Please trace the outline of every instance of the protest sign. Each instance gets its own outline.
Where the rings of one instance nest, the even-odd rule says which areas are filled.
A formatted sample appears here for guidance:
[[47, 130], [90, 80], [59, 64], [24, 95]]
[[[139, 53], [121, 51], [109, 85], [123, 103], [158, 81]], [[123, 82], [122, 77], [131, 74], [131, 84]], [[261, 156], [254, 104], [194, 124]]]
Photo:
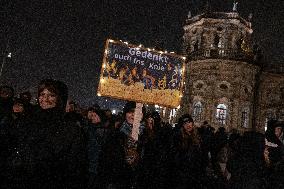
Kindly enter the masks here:
[[102, 66], [98, 93], [103, 96], [149, 104], [156, 104], [161, 106], [174, 108], [179, 106], [182, 94], [184, 71], [184, 57], [171, 53], [166, 53], [161, 51], [157, 51], [117, 41], [108, 39], [106, 43], [105, 53]]

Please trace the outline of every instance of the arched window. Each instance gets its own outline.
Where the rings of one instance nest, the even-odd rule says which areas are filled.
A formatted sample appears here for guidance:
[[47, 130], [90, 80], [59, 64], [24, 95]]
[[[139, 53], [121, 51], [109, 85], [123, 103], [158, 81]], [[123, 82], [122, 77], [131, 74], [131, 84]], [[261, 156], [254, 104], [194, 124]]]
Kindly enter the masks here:
[[249, 110], [250, 109], [246, 108], [242, 110], [241, 115], [241, 126], [245, 128], [248, 128], [249, 126]]
[[200, 101], [195, 103], [194, 102], [193, 108], [193, 112], [192, 116], [195, 122], [196, 121], [201, 121], [202, 106], [201, 102]]
[[216, 113], [216, 117], [218, 121], [221, 125], [225, 125], [225, 122], [227, 114], [227, 108], [225, 104], [219, 104], [217, 107]]

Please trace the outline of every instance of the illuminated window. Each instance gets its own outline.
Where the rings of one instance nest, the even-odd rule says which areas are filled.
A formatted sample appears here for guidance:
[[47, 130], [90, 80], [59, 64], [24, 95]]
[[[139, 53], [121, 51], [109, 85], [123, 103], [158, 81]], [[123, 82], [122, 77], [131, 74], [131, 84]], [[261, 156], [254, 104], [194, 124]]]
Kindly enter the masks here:
[[193, 107], [193, 112], [192, 116], [195, 122], [196, 121], [201, 121], [202, 106], [201, 102], [196, 102]]
[[225, 125], [225, 122], [227, 114], [227, 108], [225, 104], [219, 104], [217, 107], [216, 113], [216, 117], [218, 121], [221, 125]]

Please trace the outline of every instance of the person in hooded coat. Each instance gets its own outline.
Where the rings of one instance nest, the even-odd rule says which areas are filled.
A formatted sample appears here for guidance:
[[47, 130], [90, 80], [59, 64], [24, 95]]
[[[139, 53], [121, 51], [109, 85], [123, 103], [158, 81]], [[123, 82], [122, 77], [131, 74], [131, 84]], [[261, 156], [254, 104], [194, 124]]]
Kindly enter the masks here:
[[[120, 126], [108, 135], [107, 141], [103, 147], [102, 152], [99, 158], [98, 167], [98, 178], [94, 188], [102, 189], [107, 188], [125, 189], [132, 188], [136, 188], [137, 174], [137, 166], [139, 162], [139, 154], [137, 150], [137, 145], [140, 141], [135, 141], [131, 136], [133, 126], [134, 118], [134, 113], [136, 106], [135, 102], [130, 101], [125, 104], [123, 111], [123, 115], [124, 119], [121, 126]], [[140, 132], [142, 134], [142, 128]]]
[[110, 131], [105, 125], [105, 118], [106, 120], [104, 113], [101, 109], [92, 107], [91, 106], [88, 110], [87, 118], [88, 120], [86, 127], [86, 129], [88, 141], [87, 145], [88, 149], [88, 153], [89, 167], [88, 165], [89, 173], [89, 183], [87, 187], [92, 188], [96, 181], [96, 179], [100, 179], [97, 177], [98, 169], [98, 162], [102, 149], [102, 147], [105, 143], [107, 138]]
[[229, 181], [229, 189], [262, 189], [266, 188], [265, 175], [265, 163], [264, 159], [265, 139], [263, 134], [253, 131], [248, 131], [243, 134], [240, 140], [238, 148], [236, 148], [236, 152], [230, 157], [227, 163], [227, 170], [231, 173], [231, 177]]
[[205, 178], [205, 167], [206, 163], [203, 161], [201, 148], [200, 145], [200, 138], [194, 125], [194, 122], [192, 118], [189, 114], [183, 114], [180, 118], [176, 127], [173, 140], [172, 153], [173, 168], [172, 173], [173, 173], [172, 178], [173, 186], [170, 188], [182, 189], [189, 188], [187, 187], [194, 188], [203, 188], [205, 183], [201, 180]]
[[26, 131], [21, 142], [22, 146], [20, 152], [23, 166], [26, 172], [25, 177], [19, 188], [84, 188], [87, 182], [86, 178], [87, 172], [87, 159], [86, 144], [81, 131], [79, 127], [72, 123], [68, 123], [64, 118], [64, 113], [68, 95], [68, 90], [65, 84], [56, 80], [48, 79], [40, 82], [38, 89], [38, 100], [39, 106], [26, 121], [22, 123]]

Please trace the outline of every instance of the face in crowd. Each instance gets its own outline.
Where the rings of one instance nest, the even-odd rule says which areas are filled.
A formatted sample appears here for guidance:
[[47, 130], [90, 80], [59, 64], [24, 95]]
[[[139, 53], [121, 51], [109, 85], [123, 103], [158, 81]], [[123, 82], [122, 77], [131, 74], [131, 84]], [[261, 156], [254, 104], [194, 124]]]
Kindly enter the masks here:
[[101, 119], [98, 114], [94, 111], [90, 110], [90, 112], [89, 110], [87, 116], [90, 121], [95, 124], [102, 122], [101, 121]]
[[189, 134], [193, 132], [194, 124], [193, 122], [188, 121], [184, 123], [183, 124], [183, 128], [186, 133]]
[[49, 90], [45, 88], [46, 89], [43, 89], [40, 93], [38, 99], [39, 97], [39, 104], [42, 109], [48, 109], [56, 107], [58, 99], [58, 97], [54, 92], [50, 91]]
[[132, 112], [132, 110], [128, 112], [125, 114], [125, 118], [128, 124], [133, 124], [134, 122], [134, 108]]
[[280, 138], [283, 134], [283, 132], [282, 127], [276, 127], [275, 130], [275, 134], [277, 138]]
[[148, 117], [146, 120], [146, 124], [149, 129], [153, 129], [154, 123], [154, 119], [152, 117]]
[[15, 113], [19, 113], [24, 112], [24, 105], [20, 103], [15, 103], [13, 106], [13, 112]]
[[0, 90], [0, 96], [1, 98], [5, 98], [5, 99], [13, 97], [14, 93], [13, 95], [13, 90], [11, 88], [7, 87], [2, 87]]

